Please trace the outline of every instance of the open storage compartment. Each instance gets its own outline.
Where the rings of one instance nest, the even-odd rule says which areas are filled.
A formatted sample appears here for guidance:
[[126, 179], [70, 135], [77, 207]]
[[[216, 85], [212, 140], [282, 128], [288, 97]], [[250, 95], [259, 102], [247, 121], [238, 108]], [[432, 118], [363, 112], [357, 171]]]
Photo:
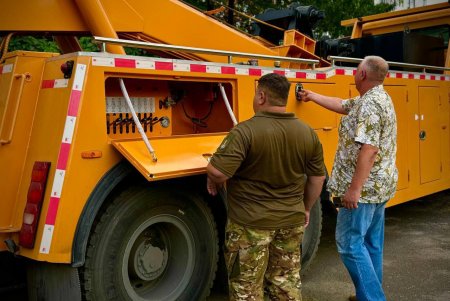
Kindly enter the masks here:
[[[148, 180], [155, 180], [203, 173], [210, 157], [215, 151], [226, 134], [234, 125], [224, 102], [228, 100], [232, 109], [234, 106], [234, 82], [223, 82], [191, 79], [187, 80], [175, 79], [131, 78], [124, 78], [123, 80], [134, 109], [146, 135], [149, 139], [157, 161], [150, 154], [133, 120], [132, 115], [121, 89], [118, 77], [108, 77], [105, 82], [106, 106], [106, 124], [107, 132], [113, 146]], [[223, 86], [226, 96], [224, 101], [219, 84]]]
[[[227, 132], [234, 126], [227, 110], [218, 84], [223, 86], [231, 107], [234, 107], [233, 83], [201, 80], [173, 80], [137, 78], [124, 78], [124, 82], [136, 113], [148, 137], [160, 137]], [[137, 130], [134, 124], [131, 114], [119, 85], [119, 77], [108, 77], [105, 82], [106, 104], [106, 122], [107, 132], [112, 138], [121, 137], [137, 137]]]

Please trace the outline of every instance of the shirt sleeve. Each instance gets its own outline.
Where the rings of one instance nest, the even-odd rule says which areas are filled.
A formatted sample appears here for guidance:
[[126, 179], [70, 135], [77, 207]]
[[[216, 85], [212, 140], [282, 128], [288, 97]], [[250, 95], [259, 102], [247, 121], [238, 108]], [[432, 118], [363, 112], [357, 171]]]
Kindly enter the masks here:
[[368, 144], [377, 147], [379, 147], [381, 133], [382, 127], [382, 121], [380, 117], [382, 112], [377, 104], [372, 99], [368, 99], [361, 107], [360, 111], [357, 116], [357, 122], [355, 134], [355, 141], [363, 144]]
[[325, 174], [325, 168], [323, 154], [323, 150], [322, 145], [319, 140], [316, 133], [312, 130], [313, 139], [314, 143], [313, 152], [311, 157], [306, 166], [306, 174], [309, 176], [324, 176]]
[[358, 95], [357, 97], [348, 99], [342, 101], [342, 106], [348, 114], [354, 105], [356, 101], [359, 97]]
[[243, 133], [243, 131], [238, 128], [233, 128], [229, 133], [224, 139], [216, 151], [211, 158], [210, 163], [218, 170], [228, 177], [231, 178], [235, 173], [245, 158], [247, 154], [249, 146], [248, 140]]

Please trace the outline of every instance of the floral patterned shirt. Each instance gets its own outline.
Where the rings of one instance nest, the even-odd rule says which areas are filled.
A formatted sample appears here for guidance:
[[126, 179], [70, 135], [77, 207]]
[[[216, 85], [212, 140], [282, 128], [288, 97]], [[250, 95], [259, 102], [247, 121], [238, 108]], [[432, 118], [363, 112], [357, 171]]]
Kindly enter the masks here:
[[387, 201], [394, 196], [398, 177], [397, 169], [395, 164], [396, 158], [396, 140], [397, 132], [395, 111], [391, 98], [384, 89], [382, 84], [369, 90], [361, 97], [345, 100], [341, 103], [348, 114], [342, 117], [339, 128], [339, 140], [333, 168], [328, 184], [328, 189], [334, 196], [343, 196], [351, 183], [356, 166], [358, 155], [362, 144], [369, 144], [378, 148], [379, 150], [368, 178], [362, 190], [359, 202], [364, 203], [381, 203]]

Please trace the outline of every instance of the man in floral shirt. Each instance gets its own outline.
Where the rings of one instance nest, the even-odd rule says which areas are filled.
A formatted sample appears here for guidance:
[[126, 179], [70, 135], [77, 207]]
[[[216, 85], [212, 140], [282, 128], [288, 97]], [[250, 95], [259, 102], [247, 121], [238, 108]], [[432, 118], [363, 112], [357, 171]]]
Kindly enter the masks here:
[[382, 264], [384, 237], [384, 212], [386, 203], [395, 193], [398, 176], [395, 164], [396, 154], [396, 117], [392, 100], [383, 87], [383, 82], [388, 70], [388, 65], [383, 58], [375, 56], [368, 56], [359, 64], [355, 76], [355, 83], [360, 96], [346, 100], [325, 96], [309, 91], [300, 92], [298, 96], [305, 101], [312, 101], [332, 111], [343, 114], [339, 129], [339, 141], [332, 172], [327, 185], [329, 191], [336, 197], [340, 198], [343, 206], [339, 211], [336, 228], [336, 240], [339, 253], [353, 281], [356, 291], [356, 297], [351, 295], [350, 300], [367, 301], [381, 301], [386, 300], [382, 286]]

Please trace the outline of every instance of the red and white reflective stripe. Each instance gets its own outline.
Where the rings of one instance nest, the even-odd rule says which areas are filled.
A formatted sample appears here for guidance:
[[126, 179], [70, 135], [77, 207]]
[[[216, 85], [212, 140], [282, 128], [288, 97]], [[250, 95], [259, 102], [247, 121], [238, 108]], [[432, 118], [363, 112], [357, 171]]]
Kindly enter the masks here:
[[42, 89], [61, 88], [66, 88], [68, 85], [68, 79], [55, 79], [51, 80], [43, 80], [41, 86]]
[[388, 72], [387, 77], [388, 78], [409, 79], [434, 80], [432, 81], [450, 81], [450, 76], [448, 75], [431, 74], [415, 73], [395, 72]]
[[51, 193], [49, 205], [45, 221], [45, 225], [40, 246], [40, 253], [47, 254], [50, 252], [51, 245], [54, 229], [55, 222], [57, 214], [64, 182], [66, 169], [76, 123], [83, 85], [86, 73], [86, 64], [77, 64], [71, 92], [69, 102], [65, 125], [60, 147]]
[[[93, 57], [92, 63], [94, 66], [117, 67], [123, 67], [140, 69], [161, 70], [188, 72], [195, 72], [213, 74], [232, 74], [241, 75], [260, 76], [271, 73], [276, 73], [284, 75], [289, 78], [327, 79], [329, 73], [311, 71], [299, 72], [287, 69], [262, 68], [255, 66], [243, 66], [221, 65], [213, 63], [181, 61], [177, 61], [166, 59], [147, 59], [139, 60], [124, 58], [100, 57]], [[331, 70], [332, 75], [335, 75], [334, 70]]]
[[357, 69], [335, 69], [335, 74], [338, 75], [342, 75], [353, 76], [355, 74], [356, 70]]
[[13, 64], [5, 64], [7, 65], [0, 66], [0, 74], [3, 74], [12, 72], [13, 68]]
[[[337, 75], [353, 76], [356, 72], [356, 68], [333, 68], [323, 71], [306, 70], [300, 71], [294, 71], [289, 69], [271, 68], [263, 68], [256, 66], [244, 66], [222, 65], [215, 63], [182, 61], [166, 59], [141, 59], [125, 58], [103, 57], [93, 57], [92, 62], [94, 66], [122, 67], [139, 69], [162, 70], [186, 72], [196, 72], [214, 74], [233, 74], [240, 75], [261, 76], [270, 73], [276, 73], [284, 75], [289, 78], [299, 78], [320, 80], [324, 80]], [[422, 79], [444, 81], [450, 81], [450, 76], [446, 75], [435, 75], [414, 73], [402, 72], [389, 72], [387, 76], [389, 78], [418, 79]]]

